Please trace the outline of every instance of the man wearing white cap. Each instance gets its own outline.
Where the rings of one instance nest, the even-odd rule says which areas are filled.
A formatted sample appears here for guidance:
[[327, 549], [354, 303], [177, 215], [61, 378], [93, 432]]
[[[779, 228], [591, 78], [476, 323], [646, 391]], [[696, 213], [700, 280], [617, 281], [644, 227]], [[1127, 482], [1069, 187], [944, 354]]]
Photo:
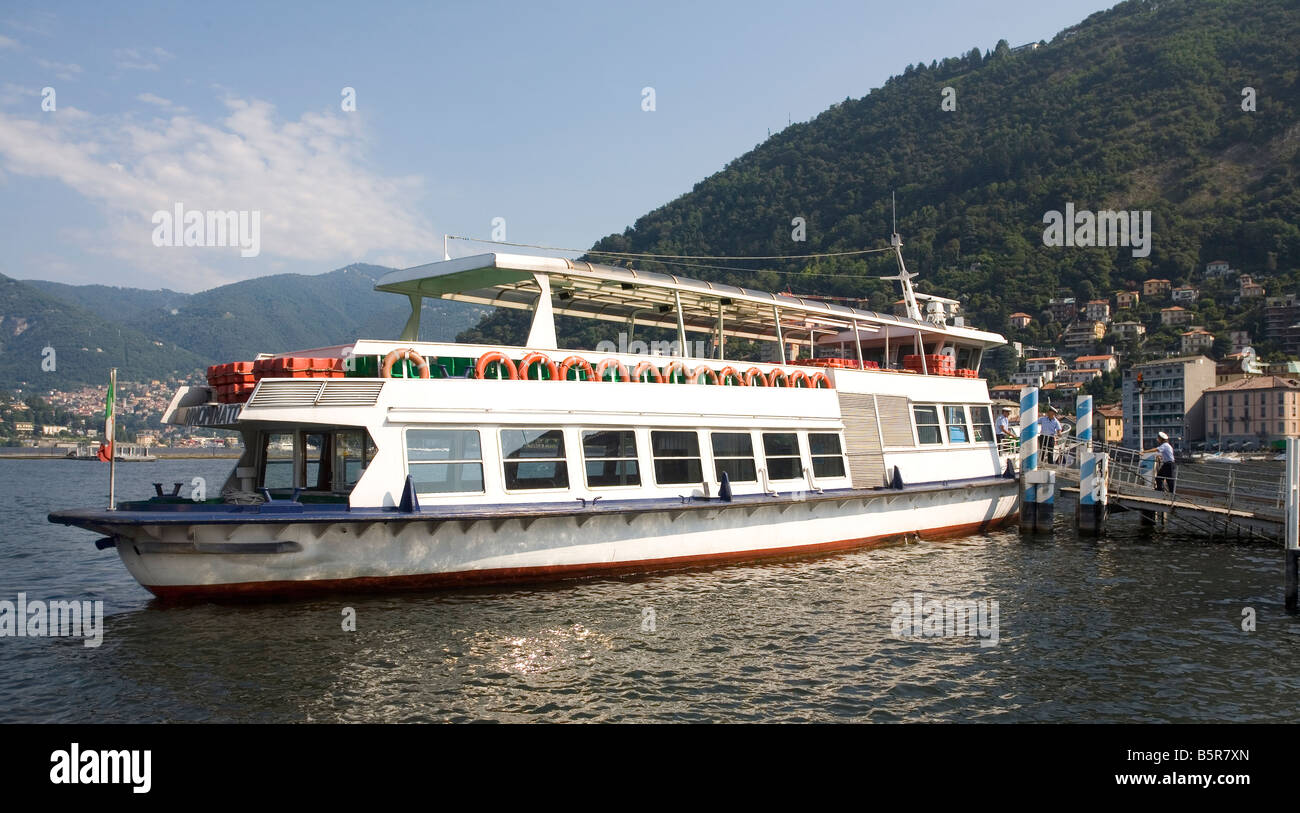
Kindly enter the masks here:
[[1145, 451], [1157, 453], [1159, 466], [1157, 470], [1156, 483], [1157, 489], [1167, 491], [1172, 495], [1174, 489], [1175, 467], [1175, 460], [1174, 453], [1167, 434], [1162, 431], [1157, 433], [1157, 437], [1160, 442], [1157, 448]]
[[1000, 444], [1014, 435], [1010, 422], [1010, 416], [1012, 411], [1009, 406], [1003, 406], [995, 422], [995, 430], [998, 443]]

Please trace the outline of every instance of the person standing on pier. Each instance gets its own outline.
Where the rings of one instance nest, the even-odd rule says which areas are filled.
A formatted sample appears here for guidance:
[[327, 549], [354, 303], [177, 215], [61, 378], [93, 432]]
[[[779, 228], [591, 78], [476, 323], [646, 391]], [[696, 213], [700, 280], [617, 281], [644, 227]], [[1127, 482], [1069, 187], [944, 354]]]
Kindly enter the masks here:
[[1061, 432], [1061, 425], [1056, 416], [1057, 412], [1054, 407], [1048, 406], [1044, 415], [1039, 417], [1038, 421], [1039, 433], [1041, 441], [1041, 455], [1045, 464], [1050, 464], [1054, 462], [1054, 451], [1056, 435]]
[[1158, 455], [1158, 466], [1156, 478], [1156, 490], [1168, 491], [1172, 496], [1174, 489], [1175, 467], [1175, 456], [1167, 434], [1163, 432], [1157, 432], [1157, 438], [1161, 441], [1155, 449], [1148, 450], [1144, 453], [1154, 453]]
[[999, 446], [1003, 446], [1011, 437], [1017, 436], [1013, 430], [1010, 423], [1010, 416], [1012, 411], [1010, 407], [1004, 406], [995, 422], [995, 426], [996, 438]]

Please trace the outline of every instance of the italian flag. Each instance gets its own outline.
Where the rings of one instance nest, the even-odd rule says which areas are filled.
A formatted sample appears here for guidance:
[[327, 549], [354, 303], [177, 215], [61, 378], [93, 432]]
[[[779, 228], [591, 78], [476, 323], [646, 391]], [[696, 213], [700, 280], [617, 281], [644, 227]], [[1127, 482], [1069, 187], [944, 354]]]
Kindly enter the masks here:
[[113, 458], [114, 435], [114, 420], [113, 407], [115, 399], [114, 394], [115, 376], [110, 378], [106, 397], [105, 416], [105, 441], [99, 448], [97, 456], [101, 461], [111, 462]]

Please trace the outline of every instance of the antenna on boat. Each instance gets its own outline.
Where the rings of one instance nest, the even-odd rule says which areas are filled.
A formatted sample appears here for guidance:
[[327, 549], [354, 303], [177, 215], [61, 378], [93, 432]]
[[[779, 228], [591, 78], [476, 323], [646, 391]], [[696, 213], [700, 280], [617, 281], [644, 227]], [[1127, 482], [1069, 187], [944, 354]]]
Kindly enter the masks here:
[[894, 251], [899, 268], [898, 274], [879, 278], [883, 280], [896, 280], [900, 282], [905, 306], [908, 317], [919, 321], [923, 318], [910, 280], [919, 275], [909, 272], [906, 268], [902, 253], [902, 240], [897, 231], [895, 193], [891, 191], [892, 230], [890, 243]]
[[444, 233], [444, 261], [449, 260], [450, 256], [448, 250], [448, 235]]

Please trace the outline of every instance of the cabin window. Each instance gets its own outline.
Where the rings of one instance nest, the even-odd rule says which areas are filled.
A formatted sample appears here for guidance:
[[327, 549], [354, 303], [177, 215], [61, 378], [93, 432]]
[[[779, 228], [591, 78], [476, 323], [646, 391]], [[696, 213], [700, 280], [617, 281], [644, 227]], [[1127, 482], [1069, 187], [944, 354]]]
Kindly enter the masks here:
[[635, 434], [632, 430], [601, 430], [582, 432], [582, 443], [587, 484], [589, 488], [624, 486], [640, 486], [640, 479]]
[[970, 415], [974, 433], [974, 440], [978, 443], [992, 443], [995, 439], [992, 425], [990, 408], [986, 406], [971, 406]]
[[694, 431], [652, 431], [651, 436], [656, 482], [661, 485], [703, 482], [703, 478], [698, 437]]
[[413, 477], [416, 493], [443, 493], [482, 492], [484, 488], [480, 437], [478, 430], [442, 429], [408, 429], [406, 435], [408, 473]]
[[918, 442], [923, 445], [943, 443], [937, 408], [933, 406], [918, 406], [913, 406], [913, 411], [916, 427]]
[[840, 439], [839, 435], [834, 433], [809, 433], [809, 444], [814, 476], [821, 478], [845, 477], [845, 468]]
[[766, 465], [769, 478], [773, 480], [788, 480], [802, 477], [802, 468], [799, 453], [798, 438], [796, 433], [764, 433], [763, 437]]
[[752, 438], [749, 433], [714, 432], [710, 435], [715, 467], [715, 479], [721, 482], [722, 474], [726, 474], [730, 482], [753, 482], [757, 480], [756, 466], [754, 459]]
[[294, 452], [294, 433], [266, 433], [264, 445], [264, 464], [262, 486], [269, 489], [291, 489], [295, 487]]
[[563, 431], [559, 429], [503, 429], [500, 433], [503, 457], [505, 461], [505, 485], [508, 490], [554, 489], [568, 488], [569, 482]]
[[949, 443], [966, 443], [970, 441], [970, 431], [966, 421], [965, 411], [964, 407], [957, 405], [944, 405], [944, 411]]

